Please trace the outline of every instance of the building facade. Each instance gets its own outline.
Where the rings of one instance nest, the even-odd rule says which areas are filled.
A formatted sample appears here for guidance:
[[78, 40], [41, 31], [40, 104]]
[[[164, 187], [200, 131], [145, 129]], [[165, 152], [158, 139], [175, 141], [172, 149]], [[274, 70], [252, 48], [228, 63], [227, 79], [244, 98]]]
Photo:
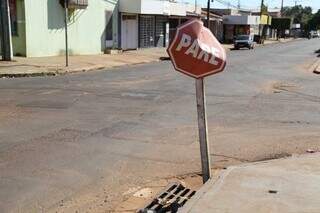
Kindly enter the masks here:
[[182, 3], [166, 0], [119, 0], [119, 41], [118, 45], [119, 49], [126, 50], [141, 48], [156, 47], [164, 47], [168, 46], [169, 42], [173, 35], [177, 26], [183, 22], [193, 17], [201, 17], [201, 7], [193, 4]]
[[272, 38], [276, 38], [276, 32], [271, 28], [272, 20], [272, 16], [268, 13], [270, 12], [265, 12], [265, 14], [260, 15], [261, 13], [261, 11], [259, 10], [252, 10], [252, 15], [260, 16], [260, 23], [260, 26], [259, 31], [260, 29], [259, 35], [263, 35], [261, 36], [265, 39]]
[[[65, 41], [64, 18], [64, 9], [59, 0], [36, 1], [36, 3], [32, 0], [10, 0], [10, 9], [12, 22], [13, 46], [14, 55], [18, 55], [30, 57], [51, 56], [61, 55], [65, 54]], [[74, 55], [93, 54], [100, 54], [104, 52], [107, 44], [112, 47], [118, 47], [117, 23], [118, 13], [114, 12], [118, 9], [117, 0], [69, 0], [71, 6], [75, 2], [83, 5], [80, 7], [73, 6], [68, 9], [69, 15], [68, 19], [69, 49], [70, 54]]]
[[224, 30], [224, 38], [225, 42], [230, 43], [232, 43], [236, 35], [244, 34], [249, 35], [257, 35], [259, 32], [260, 17], [258, 16], [244, 15], [225, 15], [223, 16]]
[[[70, 55], [101, 54], [113, 49], [119, 50], [127, 50], [140, 48], [157, 47], [166, 47], [173, 36], [177, 26], [191, 18], [201, 18], [201, 6], [192, 4], [178, 2], [171, 0], [68, 0], [69, 4], [68, 13], [68, 50]], [[14, 56], [38, 57], [64, 55], [66, 51], [65, 42], [65, 17], [64, 0], [52, 0], [40, 1], [36, 3], [32, 0], [9, 0], [12, 24], [13, 46]]]

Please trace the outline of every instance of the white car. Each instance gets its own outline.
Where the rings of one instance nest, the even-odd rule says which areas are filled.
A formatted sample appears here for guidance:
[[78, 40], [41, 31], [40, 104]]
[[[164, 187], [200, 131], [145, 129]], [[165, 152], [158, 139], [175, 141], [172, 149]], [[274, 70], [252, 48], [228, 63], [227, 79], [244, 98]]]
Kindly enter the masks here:
[[320, 36], [320, 35], [319, 31], [310, 31], [309, 33], [309, 37], [312, 38], [319, 38]]
[[254, 49], [255, 45], [255, 43], [253, 37], [254, 36], [248, 35], [237, 35], [234, 40], [234, 49], [238, 50], [239, 49], [244, 47], [250, 49]]

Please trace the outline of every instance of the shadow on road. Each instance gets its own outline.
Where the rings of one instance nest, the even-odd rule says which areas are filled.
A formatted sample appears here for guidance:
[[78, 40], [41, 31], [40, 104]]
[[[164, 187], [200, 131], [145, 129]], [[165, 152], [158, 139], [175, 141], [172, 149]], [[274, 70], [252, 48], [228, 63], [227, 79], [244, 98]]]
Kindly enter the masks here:
[[170, 61], [171, 60], [170, 57], [160, 57], [159, 59], [162, 61]]
[[247, 51], [251, 49], [245, 48], [241, 48], [237, 49], [235, 48], [231, 48], [230, 51]]

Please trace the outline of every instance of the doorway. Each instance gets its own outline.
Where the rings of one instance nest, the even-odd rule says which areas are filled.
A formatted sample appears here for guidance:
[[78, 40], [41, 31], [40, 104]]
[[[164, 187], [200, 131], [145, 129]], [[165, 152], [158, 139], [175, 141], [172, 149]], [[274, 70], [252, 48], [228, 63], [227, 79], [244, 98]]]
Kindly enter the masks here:
[[135, 15], [122, 15], [121, 32], [121, 48], [124, 50], [137, 49], [138, 47], [138, 27], [137, 16]]

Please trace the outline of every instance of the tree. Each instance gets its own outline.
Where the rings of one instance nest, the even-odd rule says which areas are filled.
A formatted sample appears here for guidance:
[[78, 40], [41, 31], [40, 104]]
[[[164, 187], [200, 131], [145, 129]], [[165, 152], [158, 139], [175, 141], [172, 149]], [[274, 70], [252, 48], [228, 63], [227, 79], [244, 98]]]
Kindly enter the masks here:
[[313, 30], [319, 30], [320, 28], [320, 10], [318, 10], [317, 13], [316, 12], [308, 22], [307, 27], [307, 29], [308, 31]]
[[314, 15], [312, 12], [312, 8], [307, 6], [308, 7], [304, 7], [300, 5], [296, 5], [298, 6], [290, 7], [284, 7], [283, 14], [284, 16], [292, 18], [294, 24], [301, 24], [301, 29], [306, 33], [316, 26], [316, 19], [314, 19]]
[[293, 18], [293, 23], [299, 23], [303, 25], [308, 23], [308, 22], [312, 17], [313, 16], [312, 12], [312, 8], [310, 7], [303, 7], [300, 5], [296, 5], [298, 6], [290, 7], [284, 7], [283, 14], [285, 16]]

